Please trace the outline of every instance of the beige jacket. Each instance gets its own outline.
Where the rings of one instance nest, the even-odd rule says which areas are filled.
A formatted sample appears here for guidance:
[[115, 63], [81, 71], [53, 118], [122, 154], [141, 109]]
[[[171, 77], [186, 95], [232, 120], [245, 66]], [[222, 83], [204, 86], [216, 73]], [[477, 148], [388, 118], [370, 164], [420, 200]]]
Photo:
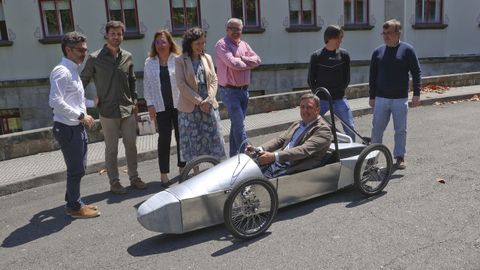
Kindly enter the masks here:
[[[190, 113], [194, 110], [195, 105], [199, 105], [203, 99], [201, 97], [198, 92], [198, 81], [195, 75], [191, 59], [188, 54], [184, 53], [177, 58], [175, 62], [175, 74], [177, 86], [180, 92], [179, 100], [177, 107], [178, 111]], [[207, 85], [208, 95], [207, 101], [211, 104], [214, 109], [218, 108], [218, 103], [215, 97], [217, 91], [218, 83], [211, 55], [205, 54], [200, 57], [205, 71]]]
[[332, 138], [332, 134], [329, 126], [320, 116], [314, 125], [298, 139], [296, 145], [286, 150], [285, 149], [300, 124], [300, 120], [295, 122], [280, 136], [269, 141], [261, 146], [265, 151], [273, 152], [278, 151], [279, 162], [281, 163], [290, 162], [290, 166], [287, 169], [287, 174], [289, 174], [313, 168], [321, 164], [322, 159], [329, 148]]

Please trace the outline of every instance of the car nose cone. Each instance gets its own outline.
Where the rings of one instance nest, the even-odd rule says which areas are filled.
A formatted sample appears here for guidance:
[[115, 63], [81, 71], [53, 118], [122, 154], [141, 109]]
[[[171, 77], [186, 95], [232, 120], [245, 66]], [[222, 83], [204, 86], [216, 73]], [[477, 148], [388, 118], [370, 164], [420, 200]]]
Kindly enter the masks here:
[[168, 191], [163, 191], [156, 194], [140, 205], [137, 211], [137, 219], [140, 224], [147, 229], [152, 231], [166, 233], [182, 233], [183, 229], [181, 213], [181, 208], [180, 201]]

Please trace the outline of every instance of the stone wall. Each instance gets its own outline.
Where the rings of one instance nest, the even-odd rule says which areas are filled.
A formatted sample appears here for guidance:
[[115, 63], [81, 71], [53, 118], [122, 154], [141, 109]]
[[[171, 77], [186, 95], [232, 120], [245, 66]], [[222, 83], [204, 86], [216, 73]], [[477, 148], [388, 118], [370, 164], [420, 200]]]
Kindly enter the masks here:
[[[0, 160], [5, 160], [54, 150], [58, 149], [58, 145], [54, 139], [50, 127], [3, 135], [0, 135]], [[298, 106], [300, 96], [311, 91], [307, 89], [303, 89], [298, 91], [254, 97], [250, 98], [247, 114], [254, 114], [267, 112], [291, 108]], [[473, 73], [453, 74], [447, 75], [427, 77], [422, 78], [422, 85], [433, 84], [455, 87], [480, 84], [480, 72]], [[368, 83], [351, 85], [346, 92], [349, 99], [364, 97], [368, 97]], [[103, 141], [103, 134], [100, 123], [97, 119], [94, 129], [89, 129], [89, 142]], [[220, 102], [220, 114], [222, 119], [227, 119], [227, 114], [225, 107]]]

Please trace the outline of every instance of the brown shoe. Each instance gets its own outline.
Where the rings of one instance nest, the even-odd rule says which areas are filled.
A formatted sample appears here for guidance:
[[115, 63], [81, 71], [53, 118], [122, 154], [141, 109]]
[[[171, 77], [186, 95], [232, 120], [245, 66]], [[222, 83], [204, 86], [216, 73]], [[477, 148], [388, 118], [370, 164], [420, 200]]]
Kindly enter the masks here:
[[142, 179], [138, 177], [130, 181], [131, 186], [137, 189], [145, 189], [147, 188], [146, 183], [141, 180]]
[[[96, 205], [90, 204], [88, 205], [83, 205], [86, 207], [92, 210], [97, 211], [98, 211], [98, 207]], [[71, 215], [71, 211], [74, 211], [70, 209], [66, 206], [64, 208], [65, 210], [65, 214], [70, 215]]]
[[122, 194], [126, 194], [127, 192], [125, 188], [121, 185], [119, 181], [117, 181], [110, 185], [110, 191], [114, 194], [120, 195]]
[[403, 157], [396, 157], [396, 162], [395, 167], [400, 170], [406, 169], [406, 163]]
[[99, 211], [91, 209], [87, 205], [83, 205], [80, 209], [76, 210], [68, 209], [66, 209], [66, 214], [72, 217], [73, 218], [77, 218], [81, 219], [92, 218], [98, 217], [101, 213]]
[[96, 211], [98, 210], [98, 207], [95, 205], [91, 204], [84, 205], [88, 208]]

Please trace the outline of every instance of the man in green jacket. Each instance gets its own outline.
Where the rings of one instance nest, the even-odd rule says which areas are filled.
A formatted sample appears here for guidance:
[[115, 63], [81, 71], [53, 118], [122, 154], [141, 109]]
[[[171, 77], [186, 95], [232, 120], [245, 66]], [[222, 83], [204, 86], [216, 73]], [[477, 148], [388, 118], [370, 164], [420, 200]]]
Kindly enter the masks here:
[[105, 162], [110, 184], [110, 191], [115, 194], [125, 194], [126, 190], [120, 183], [117, 161], [118, 151], [118, 141], [120, 136], [122, 137], [126, 155], [129, 179], [132, 187], [139, 189], [144, 189], [147, 185], [139, 178], [137, 170], [136, 127], [137, 95], [135, 84], [136, 79], [133, 68], [133, 62], [131, 53], [120, 48], [125, 28], [124, 23], [117, 21], [109, 21], [105, 27], [105, 34], [106, 44], [100, 49], [90, 54], [81, 75], [82, 82], [85, 88], [93, 78], [97, 93], [97, 106], [105, 139]]

